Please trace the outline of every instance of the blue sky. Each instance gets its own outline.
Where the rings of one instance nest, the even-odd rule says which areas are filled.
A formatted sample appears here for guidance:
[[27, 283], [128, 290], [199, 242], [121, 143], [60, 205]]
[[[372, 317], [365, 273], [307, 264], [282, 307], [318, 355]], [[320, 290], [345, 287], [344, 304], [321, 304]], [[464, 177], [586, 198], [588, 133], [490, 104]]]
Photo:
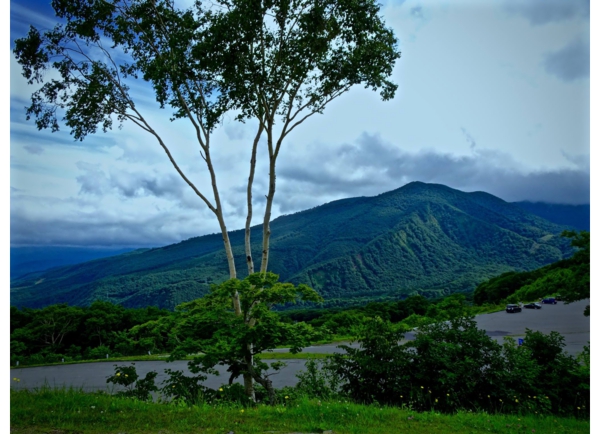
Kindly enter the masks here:
[[[398, 1], [385, 1], [381, 13], [398, 38], [401, 54], [392, 77], [400, 87], [394, 100], [382, 103], [376, 94], [357, 87], [331, 104], [321, 116], [311, 118], [287, 138], [278, 165], [278, 185], [273, 216], [288, 214], [340, 198], [384, 193], [412, 181], [439, 183], [465, 191], [483, 190], [509, 201], [529, 200], [562, 203], [590, 203], [590, 25], [589, 2], [580, 0]], [[76, 143], [66, 129], [58, 133], [37, 130], [32, 121], [26, 121], [24, 109], [32, 89], [26, 84], [11, 52], [10, 65], [10, 195], [10, 245], [147, 246], [163, 245], [219, 230], [214, 218], [176, 173], [157, 144], [132, 124]], [[242, 228], [245, 220], [245, 186], [253, 124], [237, 124], [229, 114], [214, 135], [216, 167], [229, 230]], [[140, 85], [140, 105], [170, 143], [176, 158], [199, 187], [209, 185], [197, 148], [192, 144], [193, 130], [183, 121], [171, 123]], [[48, 0], [10, 2], [10, 40], [23, 36], [30, 24], [46, 29], [55, 21]], [[255, 224], [259, 223], [267, 181], [266, 163], [259, 161], [255, 186]]]

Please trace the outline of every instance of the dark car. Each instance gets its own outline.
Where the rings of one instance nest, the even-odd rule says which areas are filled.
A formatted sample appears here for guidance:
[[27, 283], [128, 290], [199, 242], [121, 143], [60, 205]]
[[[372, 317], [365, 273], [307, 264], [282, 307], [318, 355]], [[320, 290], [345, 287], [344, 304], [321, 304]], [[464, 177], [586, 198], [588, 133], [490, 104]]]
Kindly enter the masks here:
[[509, 313], [513, 313], [520, 312], [522, 311], [521, 307], [515, 304], [508, 304], [506, 307], [506, 312]]
[[529, 309], [541, 309], [542, 307], [540, 303], [529, 303], [527, 304], [526, 304], [522, 307]]
[[542, 300], [542, 304], [557, 304], [557, 302], [555, 298], [546, 298]]

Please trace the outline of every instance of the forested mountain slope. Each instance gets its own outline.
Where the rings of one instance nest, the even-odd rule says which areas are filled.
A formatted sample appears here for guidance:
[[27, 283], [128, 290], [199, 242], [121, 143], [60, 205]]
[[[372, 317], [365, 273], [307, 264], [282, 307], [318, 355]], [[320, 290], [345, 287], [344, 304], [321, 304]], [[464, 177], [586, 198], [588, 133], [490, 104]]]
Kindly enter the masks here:
[[[376, 196], [338, 200], [315, 208], [275, 219], [272, 223], [270, 270], [281, 275], [282, 280], [308, 283], [326, 298], [408, 294], [417, 291], [427, 296], [435, 296], [452, 292], [472, 290], [483, 280], [509, 270], [530, 270], [572, 255], [568, 241], [559, 236], [565, 227], [545, 220], [487, 193], [465, 193], [442, 185], [413, 182], [393, 191]], [[153, 305], [170, 308], [184, 301], [199, 297], [207, 291], [211, 283], [226, 279], [228, 275], [221, 235], [215, 234], [190, 239], [167, 247], [139, 251], [27, 275], [11, 281], [11, 305], [37, 307], [63, 302], [75, 305], [87, 305], [96, 299], [104, 299], [130, 307]], [[243, 230], [230, 232], [240, 277], [246, 275], [243, 244]], [[260, 230], [255, 226], [253, 247], [257, 258], [260, 252]]]

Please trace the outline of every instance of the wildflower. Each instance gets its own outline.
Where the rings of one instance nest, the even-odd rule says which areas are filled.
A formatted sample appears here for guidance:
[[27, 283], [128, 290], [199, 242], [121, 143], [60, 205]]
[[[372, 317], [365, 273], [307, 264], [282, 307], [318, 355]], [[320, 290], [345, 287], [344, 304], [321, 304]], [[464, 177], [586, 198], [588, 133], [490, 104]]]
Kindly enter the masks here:
[[92, 409], [95, 409], [95, 406], [91, 406]]
[[448, 398], [449, 396], [451, 395], [447, 393]]
[[223, 388], [219, 388], [219, 392], [223, 392]]
[[120, 375], [119, 371], [117, 374], [116, 372], [116, 376], [120, 376]]
[[533, 398], [536, 399], [537, 398], [534, 394]]
[[403, 397], [403, 395], [400, 395], [401, 400]]
[[490, 395], [487, 395], [488, 398], [490, 398]]
[[431, 390], [429, 390], [428, 393], [431, 394]]
[[421, 385], [421, 389], [424, 389], [423, 385], [422, 387]]
[[438, 401], [437, 397], [435, 400], [436, 404]]
[[125, 374], [125, 377], [128, 377], [128, 374]]
[[515, 399], [515, 402], [518, 403], [519, 402], [518, 399]]
[[289, 399], [289, 395], [288, 397], [286, 394], [285, 399]]
[[502, 399], [499, 399], [500, 402], [503, 402]]
[[244, 413], [244, 409], [242, 409], [241, 408], [240, 413]]
[[580, 407], [577, 407], [578, 410], [580, 410]]

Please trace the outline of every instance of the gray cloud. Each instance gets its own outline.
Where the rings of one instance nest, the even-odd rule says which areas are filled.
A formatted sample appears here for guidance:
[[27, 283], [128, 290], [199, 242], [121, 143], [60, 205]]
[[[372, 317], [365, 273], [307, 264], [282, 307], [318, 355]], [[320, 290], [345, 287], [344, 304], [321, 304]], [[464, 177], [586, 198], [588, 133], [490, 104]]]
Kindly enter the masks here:
[[470, 133], [463, 127], [461, 127], [461, 131], [462, 131], [465, 137], [465, 138], [469, 144], [470, 148], [473, 149], [476, 147], [476, 142]]
[[114, 190], [121, 196], [125, 198], [130, 198], [151, 196], [178, 199], [182, 199], [184, 195], [186, 186], [180, 178], [172, 174], [161, 176], [144, 173], [132, 173], [123, 171], [107, 174], [99, 168], [99, 165], [82, 162], [78, 162], [77, 167], [85, 173], [77, 177], [76, 180], [81, 186], [79, 192], [85, 194], [102, 195]]
[[311, 153], [309, 157], [295, 158], [295, 164], [281, 165], [279, 172], [281, 182], [277, 200], [282, 212], [297, 210], [298, 195], [303, 194], [306, 204], [314, 206], [329, 200], [353, 196], [374, 195], [397, 188], [412, 181], [444, 184], [463, 191], [486, 191], [508, 201], [530, 200], [572, 204], [589, 203], [590, 189], [589, 156], [570, 156], [569, 161], [577, 161], [579, 167], [540, 171], [529, 171], [518, 164], [510, 155], [490, 150], [477, 150], [467, 156], [460, 156], [429, 150], [413, 153], [406, 152], [384, 141], [378, 136], [363, 134], [355, 143], [344, 145], [334, 149], [320, 146], [320, 152]]
[[589, 0], [505, 0], [505, 5], [506, 9], [509, 13], [522, 16], [528, 20], [532, 25], [540, 25], [567, 20], [577, 17], [589, 17], [590, 13], [590, 4]]
[[93, 222], [83, 216], [60, 217], [45, 219], [32, 219], [22, 215], [11, 215], [11, 245], [69, 245], [73, 246], [156, 247], [178, 242], [199, 235], [194, 231], [190, 231], [194, 226], [191, 218], [186, 219], [168, 212], [154, 213], [148, 217], [140, 217], [135, 219], [125, 220], [119, 217], [101, 213], [96, 213]]
[[24, 149], [31, 154], [38, 155], [42, 154], [44, 151], [43, 147], [42, 147], [38, 145], [28, 145], [24, 146]]
[[99, 164], [92, 164], [84, 162], [77, 162], [76, 165], [78, 169], [84, 172], [84, 174], [76, 177], [76, 181], [80, 184], [80, 193], [96, 195], [102, 195], [107, 192], [110, 187], [110, 182], [105, 173], [101, 170]]
[[546, 72], [557, 77], [562, 80], [567, 82], [582, 78], [587, 78], [590, 74], [590, 46], [589, 42], [582, 39], [576, 39], [557, 51], [547, 53], [544, 58], [543, 65]]

